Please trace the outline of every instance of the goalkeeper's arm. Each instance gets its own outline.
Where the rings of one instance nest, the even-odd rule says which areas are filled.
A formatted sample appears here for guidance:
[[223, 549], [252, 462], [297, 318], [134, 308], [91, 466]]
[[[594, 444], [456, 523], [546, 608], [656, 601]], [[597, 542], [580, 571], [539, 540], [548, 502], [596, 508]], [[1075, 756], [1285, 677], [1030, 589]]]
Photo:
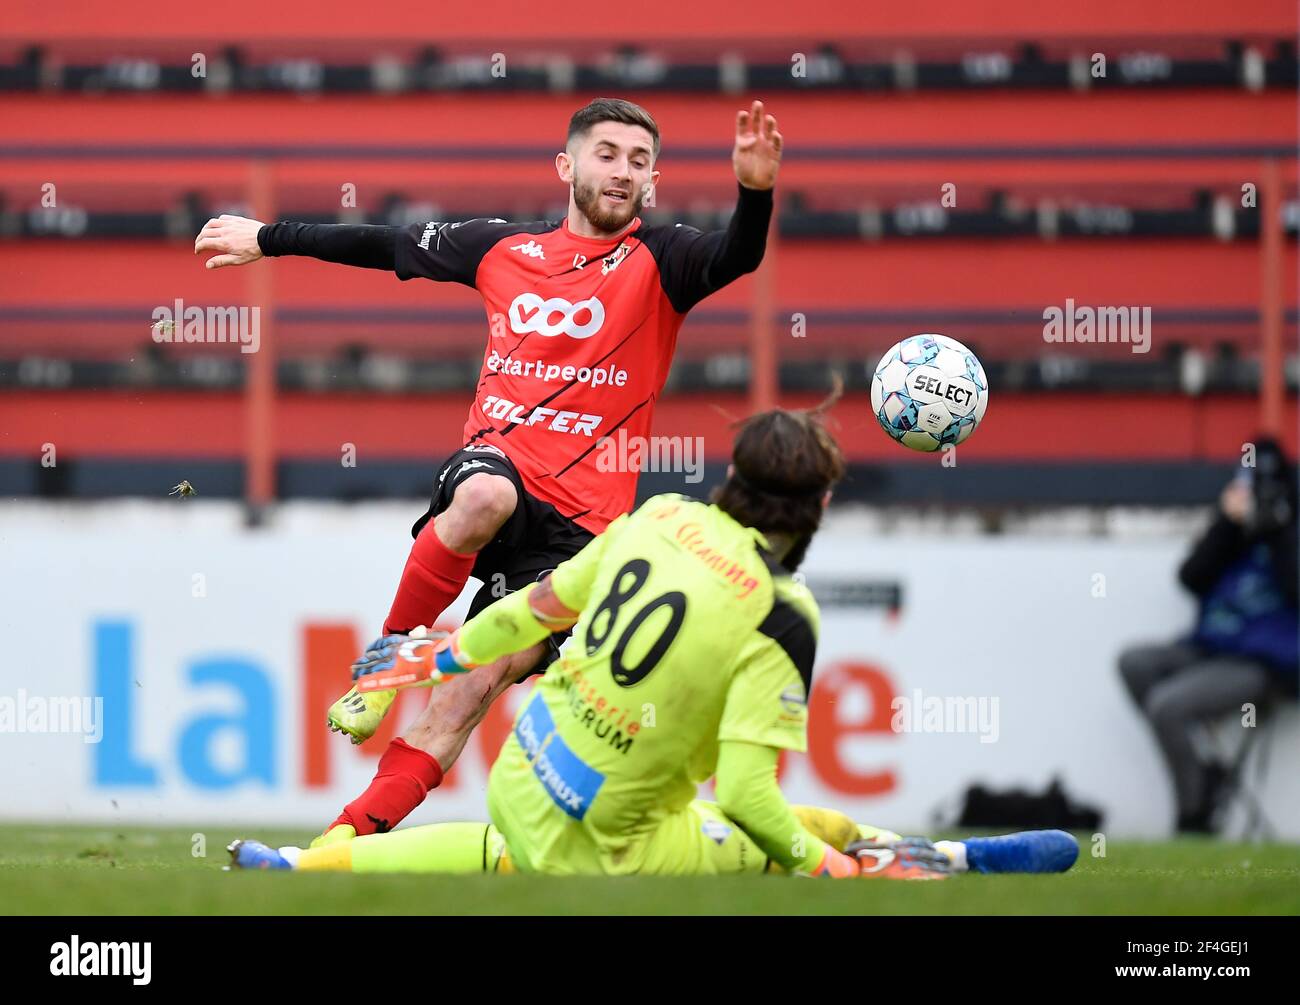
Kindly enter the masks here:
[[432, 646], [429, 630], [421, 626], [409, 635], [391, 635], [378, 640], [366, 654], [352, 666], [352, 674], [359, 690], [365, 692], [441, 683], [447, 675], [463, 674], [505, 656], [526, 650], [554, 632], [568, 630], [576, 621], [579, 615], [556, 597], [548, 578], [543, 584], [534, 583], [497, 601], [454, 632]]
[[780, 790], [776, 775], [779, 750], [775, 747], [734, 740], [724, 740], [720, 742], [716, 776], [716, 797], [721, 811], [745, 831], [771, 860], [786, 870], [819, 876], [856, 877], [860, 871], [857, 861], [832, 847], [806, 829], [799, 821]]
[[588, 600], [607, 543], [619, 535], [629, 518], [624, 513], [577, 554], [563, 562], [546, 578], [494, 602], [455, 632], [439, 657], [445, 670], [447, 659], [454, 660], [462, 670], [485, 665], [503, 656], [526, 649], [556, 632], [566, 631], [575, 624]]
[[579, 615], [556, 597], [552, 583], [552, 577], [548, 576], [542, 583], [534, 583], [495, 602], [454, 632], [436, 658], [439, 669], [450, 669], [445, 662], [450, 659], [461, 669], [471, 669], [491, 663], [501, 657], [526, 650], [555, 632], [564, 631], [572, 627]]
[[556, 632], [566, 631], [577, 622], [591, 592], [606, 544], [626, 523], [625, 513], [573, 557], [565, 561], [540, 583], [533, 583], [494, 602], [435, 647], [408, 658], [424, 664], [424, 674], [394, 668], [394, 658], [386, 652], [376, 656], [375, 665], [352, 670], [361, 690], [375, 690], [390, 687], [405, 687], [440, 681], [443, 675], [461, 673], [493, 662], [503, 656], [523, 651]]

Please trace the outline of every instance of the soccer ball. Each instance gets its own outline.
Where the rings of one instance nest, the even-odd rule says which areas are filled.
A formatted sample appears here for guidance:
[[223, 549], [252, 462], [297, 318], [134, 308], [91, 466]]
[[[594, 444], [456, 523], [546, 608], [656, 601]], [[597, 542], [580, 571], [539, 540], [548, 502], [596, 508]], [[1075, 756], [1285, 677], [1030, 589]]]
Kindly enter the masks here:
[[988, 395], [986, 375], [980, 362], [965, 346], [953, 339], [940, 334], [917, 334], [902, 340], [883, 355], [873, 375], [871, 393], [872, 407], [881, 426], [892, 438], [909, 448], [920, 451], [935, 451], [945, 445], [961, 443], [969, 437], [984, 416]]

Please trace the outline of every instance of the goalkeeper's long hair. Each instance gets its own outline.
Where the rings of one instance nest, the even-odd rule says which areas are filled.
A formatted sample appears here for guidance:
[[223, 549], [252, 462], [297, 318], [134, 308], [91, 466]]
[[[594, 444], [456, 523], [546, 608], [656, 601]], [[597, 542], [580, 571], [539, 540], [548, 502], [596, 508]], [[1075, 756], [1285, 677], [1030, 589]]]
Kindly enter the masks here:
[[798, 568], [823, 517], [825, 495], [844, 475], [844, 459], [825, 423], [827, 413], [842, 394], [842, 382], [837, 378], [831, 394], [817, 406], [804, 410], [772, 409], [740, 421], [732, 452], [732, 468], [726, 481], [712, 492], [709, 500], [742, 524], [769, 533], [789, 534], [794, 543], [780, 563], [791, 572]]

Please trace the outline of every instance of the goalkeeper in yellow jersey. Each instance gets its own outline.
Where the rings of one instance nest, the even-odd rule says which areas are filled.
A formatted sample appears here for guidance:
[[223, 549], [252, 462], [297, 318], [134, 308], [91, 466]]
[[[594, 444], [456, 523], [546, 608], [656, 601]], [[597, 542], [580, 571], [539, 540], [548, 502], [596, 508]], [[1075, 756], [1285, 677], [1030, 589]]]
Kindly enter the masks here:
[[[543, 581], [499, 600], [446, 639], [400, 639], [370, 653], [354, 670], [359, 690], [433, 683], [530, 647], [554, 632], [574, 629], [562, 658], [546, 672], [518, 716], [491, 771], [487, 796], [493, 824], [438, 824], [358, 837], [337, 826], [309, 849], [273, 849], [248, 840], [230, 847], [238, 867], [438, 872], [513, 871], [553, 874], [719, 874], [779, 870], [813, 875], [940, 879], [969, 866], [966, 843], [939, 844], [859, 826], [835, 811], [787, 804], [775, 775], [781, 750], [805, 751], [808, 697], [818, 634], [818, 607], [808, 590], [793, 579], [844, 467], [840, 452], [821, 421], [821, 413], [772, 410], [746, 420], [736, 440], [727, 479], [708, 504], [675, 495], [658, 496], [621, 518]], [[1058, 831], [1051, 846], [1029, 852], [1074, 857], [1074, 839]], [[697, 800], [697, 784], [714, 777], [717, 803]]]

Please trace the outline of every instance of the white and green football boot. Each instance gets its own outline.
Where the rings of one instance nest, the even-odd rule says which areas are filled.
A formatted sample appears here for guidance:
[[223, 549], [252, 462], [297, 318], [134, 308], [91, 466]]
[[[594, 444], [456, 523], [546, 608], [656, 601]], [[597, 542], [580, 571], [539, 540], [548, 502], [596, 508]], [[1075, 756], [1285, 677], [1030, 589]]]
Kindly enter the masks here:
[[[330, 730], [348, 735], [354, 745], [361, 744], [373, 735], [396, 699], [397, 689], [388, 689], [361, 693], [354, 686], [331, 706], [327, 714], [327, 725]], [[393, 634], [384, 636], [371, 643], [366, 652], [353, 663], [352, 676], [355, 681], [363, 673], [391, 667], [395, 659], [396, 644], [412, 639], [441, 639], [449, 634], [445, 631], [418, 626], [406, 634]]]
[[361, 744], [375, 733], [397, 696], [397, 689], [361, 693], [354, 687], [329, 707], [327, 715], [327, 725], [330, 730], [348, 735], [354, 745]]

